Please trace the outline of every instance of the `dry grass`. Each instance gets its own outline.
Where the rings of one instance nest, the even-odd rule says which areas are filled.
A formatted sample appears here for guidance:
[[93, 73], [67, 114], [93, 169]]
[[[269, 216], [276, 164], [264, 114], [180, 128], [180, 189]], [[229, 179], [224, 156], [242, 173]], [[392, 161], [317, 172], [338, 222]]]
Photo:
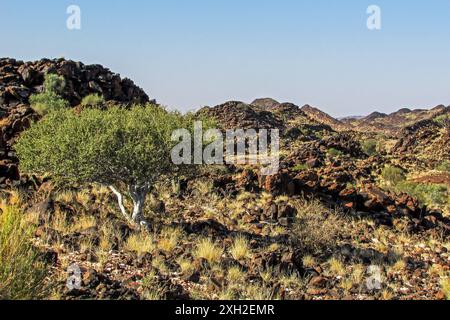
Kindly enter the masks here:
[[303, 257], [302, 262], [304, 267], [308, 268], [312, 268], [316, 266], [317, 265], [317, 261], [316, 260], [313, 256], [310, 255], [306, 255], [308, 256]]
[[[47, 284], [45, 281], [47, 274], [46, 266], [39, 260], [38, 255], [31, 242], [35, 227], [27, 223], [23, 219], [23, 214], [17, 206], [3, 203], [0, 206], [0, 255], [1, 259], [0, 266], [0, 299], [9, 300], [17, 300], [44, 299], [49, 293]], [[13, 199], [14, 204], [18, 202]]]
[[51, 227], [55, 230], [64, 234], [66, 234], [70, 232], [70, 228], [68, 223], [66, 214], [58, 210], [56, 210], [52, 218], [51, 223]]
[[164, 230], [163, 231], [160, 238], [158, 242], [158, 248], [166, 252], [170, 252], [175, 249], [177, 245], [182, 233], [180, 229], [173, 228], [169, 228]]
[[195, 257], [200, 258], [206, 259], [209, 263], [215, 263], [219, 262], [223, 252], [223, 248], [220, 247], [214, 243], [209, 239], [204, 238], [206, 239], [201, 239], [198, 243], [195, 249], [194, 254]]
[[447, 300], [450, 300], [450, 279], [448, 276], [441, 280], [441, 285], [442, 291], [444, 294]]
[[83, 215], [81, 216], [76, 218], [74, 222], [70, 227], [71, 232], [78, 232], [86, 230], [95, 227], [97, 224], [96, 220], [93, 216]]
[[87, 190], [81, 190], [75, 194], [75, 198], [76, 202], [82, 205], [83, 207], [87, 208], [90, 202], [91, 198], [91, 196]]
[[192, 262], [192, 261], [183, 258], [179, 258], [177, 261], [177, 262], [180, 267], [182, 273], [186, 275], [186, 274], [190, 274], [194, 269]]
[[149, 253], [154, 252], [155, 248], [153, 237], [149, 234], [145, 232], [139, 232], [141, 233], [137, 233], [130, 235], [124, 245], [124, 248], [126, 251], [135, 252], [138, 254]]
[[73, 202], [75, 196], [73, 191], [66, 191], [68, 190], [57, 193], [55, 197], [54, 196], [55, 201], [68, 204]]
[[248, 240], [245, 237], [239, 236], [235, 238], [233, 244], [230, 249], [230, 253], [235, 260], [240, 260], [242, 259], [251, 257], [251, 253]]
[[245, 274], [239, 267], [235, 266], [233, 267], [231, 267], [228, 271], [227, 278], [229, 282], [234, 283], [242, 283], [245, 279]]
[[353, 270], [351, 276], [352, 281], [356, 284], [361, 284], [363, 281], [366, 270], [364, 266], [362, 264], [358, 264], [354, 266], [353, 265]]
[[332, 275], [337, 276], [344, 276], [346, 273], [346, 269], [342, 262], [339, 260], [335, 258], [332, 258], [328, 260], [329, 270]]
[[333, 211], [325, 207], [317, 200], [308, 201], [304, 200], [293, 201], [294, 206], [298, 212], [298, 216], [293, 228], [293, 236], [295, 237], [297, 245], [305, 252], [314, 254], [319, 253], [326, 249], [330, 249], [334, 247], [338, 239], [343, 232], [341, 227], [344, 222], [339, 212]]

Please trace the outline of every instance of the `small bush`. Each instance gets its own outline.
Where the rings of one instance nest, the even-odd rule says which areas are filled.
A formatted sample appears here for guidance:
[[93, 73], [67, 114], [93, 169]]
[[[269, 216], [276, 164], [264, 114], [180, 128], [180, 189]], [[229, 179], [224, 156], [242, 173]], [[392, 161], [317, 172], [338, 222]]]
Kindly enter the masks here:
[[406, 180], [406, 176], [404, 171], [400, 168], [389, 166], [385, 166], [385, 168], [383, 169], [381, 174], [383, 179], [387, 182], [393, 185], [395, 185], [401, 182]]
[[31, 96], [30, 99], [31, 108], [37, 113], [42, 116], [46, 115], [50, 112], [63, 109], [69, 106], [68, 102], [56, 94], [52, 92], [43, 92], [45, 93], [36, 94]]
[[445, 185], [436, 185], [420, 184], [409, 182], [401, 182], [395, 187], [395, 191], [400, 192], [406, 193], [411, 196], [417, 199], [421, 204], [426, 205], [432, 207], [442, 207], [448, 205], [448, 194], [448, 187]]
[[298, 164], [291, 169], [294, 171], [299, 172], [304, 171], [309, 169], [309, 168], [307, 164]]
[[104, 105], [105, 101], [103, 97], [103, 96], [96, 94], [92, 94], [83, 98], [81, 104], [83, 107], [98, 108]]
[[436, 168], [436, 170], [444, 172], [450, 172], [450, 161], [446, 160], [439, 164]]
[[377, 154], [377, 141], [373, 139], [371, 139], [364, 141], [362, 144], [362, 148], [363, 152], [369, 156], [375, 156], [373, 155]]
[[441, 125], [445, 125], [449, 123], [450, 123], [450, 115], [446, 114], [439, 116], [434, 119], [435, 122]]
[[327, 154], [332, 157], [338, 157], [343, 155], [343, 152], [339, 150], [334, 148], [330, 148], [329, 150], [328, 148]]
[[56, 74], [47, 74], [46, 76], [45, 74], [44, 87], [44, 92], [47, 93], [52, 93], [56, 95], [62, 95], [64, 91], [66, 84], [64, 77]]
[[38, 254], [30, 241], [35, 229], [23, 220], [23, 215], [17, 207], [8, 205], [2, 205], [0, 217], [0, 299], [5, 300], [21, 300], [42, 299], [46, 297], [49, 292], [45, 282], [47, 270], [43, 262], [39, 261]]

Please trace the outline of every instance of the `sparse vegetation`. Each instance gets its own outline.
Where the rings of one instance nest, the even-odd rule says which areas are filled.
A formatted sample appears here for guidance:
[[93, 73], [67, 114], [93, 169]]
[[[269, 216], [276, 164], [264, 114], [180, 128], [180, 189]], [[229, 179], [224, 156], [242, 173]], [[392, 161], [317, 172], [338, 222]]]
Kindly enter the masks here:
[[210, 263], [213, 264], [218, 263], [222, 255], [223, 251], [223, 249], [207, 238], [204, 238], [199, 241], [195, 249], [194, 255], [198, 258], [202, 258], [206, 260]]
[[64, 77], [53, 74], [48, 74], [45, 76], [44, 87], [44, 92], [37, 94], [32, 95], [30, 98], [30, 104], [33, 110], [40, 115], [43, 116], [50, 112], [60, 110], [68, 107], [69, 103], [61, 97], [65, 87], [65, 82]]
[[343, 155], [344, 153], [341, 151], [335, 148], [329, 148], [327, 152], [328, 156], [333, 157], [339, 157]]
[[397, 184], [394, 189], [398, 192], [406, 193], [412, 196], [420, 201], [423, 205], [427, 205], [431, 207], [441, 207], [450, 206], [449, 199], [449, 191], [447, 185], [425, 184], [404, 181]]
[[336, 244], [336, 240], [340, 234], [341, 230], [339, 226], [342, 222], [338, 212], [329, 214], [329, 209], [324, 207], [318, 200], [314, 200], [310, 201], [301, 201], [294, 203], [295, 206], [298, 211], [298, 216], [293, 229], [293, 235], [296, 240], [298, 246], [303, 249], [304, 252], [315, 254], [327, 248], [331, 248]]
[[105, 103], [104, 97], [98, 94], [92, 94], [83, 98], [81, 104], [84, 107], [94, 108], [98, 108], [102, 107]]
[[436, 170], [444, 172], [450, 172], [450, 161], [448, 160], [444, 160], [446, 161], [442, 161], [436, 168]]
[[125, 243], [125, 249], [132, 252], [136, 252], [138, 254], [151, 253], [155, 248], [154, 240], [152, 236], [143, 230], [142, 232], [136, 233], [129, 236]]
[[238, 260], [250, 257], [250, 251], [249, 244], [247, 239], [241, 236], [235, 238], [232, 246], [230, 250], [231, 255], [234, 259]]
[[14, 300], [45, 299], [49, 294], [49, 288], [46, 282], [47, 270], [43, 262], [40, 261], [39, 256], [32, 244], [31, 240], [34, 230], [33, 226], [27, 224], [23, 219], [23, 213], [17, 207], [3, 203], [0, 208], [0, 299], [5, 300]]
[[391, 166], [385, 166], [385, 167], [382, 171], [381, 175], [384, 180], [391, 185], [397, 185], [397, 184], [406, 180], [406, 176], [404, 171], [403, 169]]
[[369, 140], [365, 140], [362, 144], [362, 148], [363, 152], [369, 156], [375, 156], [373, 155], [377, 154], [377, 146], [378, 142], [374, 139], [367, 139]]

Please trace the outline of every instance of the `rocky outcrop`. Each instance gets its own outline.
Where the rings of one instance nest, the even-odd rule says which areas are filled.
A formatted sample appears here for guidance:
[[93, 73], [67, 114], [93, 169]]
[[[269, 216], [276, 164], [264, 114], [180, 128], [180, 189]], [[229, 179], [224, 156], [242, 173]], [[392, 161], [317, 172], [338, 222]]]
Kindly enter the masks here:
[[66, 85], [63, 97], [73, 106], [78, 105], [85, 96], [95, 93], [103, 95], [106, 101], [112, 101], [127, 105], [134, 103], [144, 103], [149, 102], [149, 98], [144, 91], [127, 78], [122, 79], [119, 75], [99, 65], [84, 65], [84, 63], [61, 59], [50, 60], [44, 59], [33, 62], [25, 62], [3, 57], [0, 61], [0, 186], [4, 186], [18, 181], [19, 177], [17, 166], [17, 159], [13, 150], [14, 143], [21, 132], [29, 127], [32, 122], [36, 120], [37, 116], [29, 106], [29, 99], [32, 94], [43, 92], [44, 75], [52, 72], [65, 77]]
[[442, 123], [432, 120], [423, 120], [411, 126], [407, 127], [400, 133], [400, 137], [397, 143], [392, 150], [393, 153], [400, 156], [412, 156], [419, 159], [426, 160], [429, 165], [431, 165], [450, 159], [450, 122], [442, 122]]
[[406, 108], [401, 109], [396, 112], [390, 114], [386, 114], [378, 112], [375, 112], [366, 117], [359, 119], [349, 119], [343, 122], [351, 126], [351, 129], [355, 131], [383, 133], [393, 136], [398, 136], [402, 134], [403, 129], [425, 120], [430, 120], [438, 116], [449, 112], [449, 108], [442, 105], [440, 105], [430, 110], [423, 110], [421, 109], [413, 110]]
[[260, 110], [257, 108], [242, 102], [234, 101], [230, 101], [212, 108], [207, 107], [200, 110], [198, 114], [203, 114], [215, 119], [220, 126], [225, 129], [279, 129], [283, 128], [283, 123], [274, 116], [274, 114], [268, 111]]
[[308, 105], [304, 105], [301, 109], [310, 119], [322, 124], [324, 124], [330, 126], [333, 130], [340, 131], [346, 131], [351, 130], [351, 126], [348, 125], [332, 117], [326, 113], [316, 108], [312, 107]]

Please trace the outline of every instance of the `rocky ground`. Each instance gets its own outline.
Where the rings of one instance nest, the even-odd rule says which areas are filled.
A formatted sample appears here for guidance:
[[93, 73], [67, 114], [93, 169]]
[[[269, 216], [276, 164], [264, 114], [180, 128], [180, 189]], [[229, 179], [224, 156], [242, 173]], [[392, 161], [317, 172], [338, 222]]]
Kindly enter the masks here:
[[[121, 219], [114, 197], [107, 189], [97, 186], [63, 189], [50, 180], [20, 175], [20, 167], [14, 153], [14, 141], [37, 117], [27, 103], [29, 95], [41, 90], [44, 73], [50, 71], [63, 75], [70, 82], [65, 97], [75, 107], [86, 94], [101, 93], [106, 100], [124, 104], [149, 101], [149, 97], [129, 80], [123, 79], [100, 66], [89, 66], [65, 60], [44, 60], [32, 63], [0, 59], [0, 176], [1, 198], [21, 207], [27, 220], [38, 226], [32, 240], [50, 269], [47, 281], [51, 288], [50, 298], [59, 299], [328, 299], [445, 299], [449, 297], [450, 249], [449, 243], [450, 221], [449, 180], [450, 140], [449, 108], [439, 107], [428, 112], [402, 110], [392, 115], [381, 115], [345, 122], [337, 120], [310, 106], [299, 107], [291, 103], [279, 103], [272, 99], [259, 99], [250, 104], [232, 101], [212, 108], [204, 108], [198, 112], [215, 118], [222, 128], [276, 128], [281, 130], [282, 141], [280, 170], [275, 176], [263, 177], [255, 166], [223, 166], [202, 168], [200, 173], [175, 179], [161, 179], [147, 203], [145, 211], [150, 230], [136, 230]], [[380, 126], [378, 119], [388, 117], [389, 128]], [[355, 121], [370, 126], [371, 130], [359, 130]], [[406, 118], [410, 120], [406, 127], [399, 124]]]

